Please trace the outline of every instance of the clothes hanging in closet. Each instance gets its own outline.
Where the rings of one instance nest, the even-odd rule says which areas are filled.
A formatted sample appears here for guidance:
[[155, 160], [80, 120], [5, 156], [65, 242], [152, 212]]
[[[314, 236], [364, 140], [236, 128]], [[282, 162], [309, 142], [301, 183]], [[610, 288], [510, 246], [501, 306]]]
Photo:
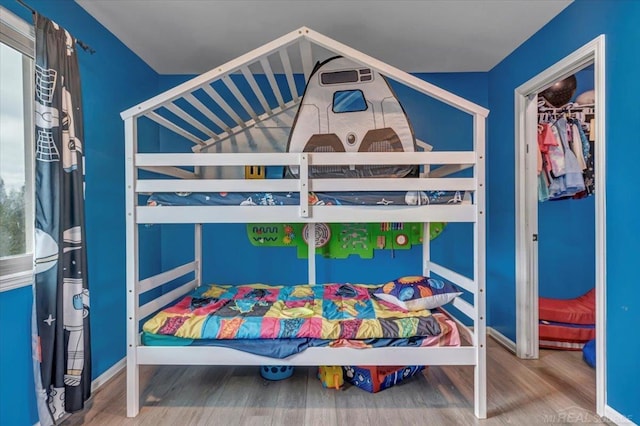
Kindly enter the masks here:
[[582, 198], [592, 194], [594, 190], [593, 167], [593, 148], [584, 132], [581, 121], [563, 116], [551, 121], [547, 121], [550, 117], [546, 114], [540, 116], [540, 122], [538, 128], [538, 195], [539, 201], [555, 200], [570, 198]]

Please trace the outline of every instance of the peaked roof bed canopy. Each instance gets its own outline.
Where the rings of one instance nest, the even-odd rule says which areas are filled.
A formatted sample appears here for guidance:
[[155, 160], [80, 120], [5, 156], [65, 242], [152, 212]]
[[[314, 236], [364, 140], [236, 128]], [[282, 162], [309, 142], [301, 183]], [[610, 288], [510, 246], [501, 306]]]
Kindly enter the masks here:
[[[315, 284], [315, 224], [323, 222], [422, 222], [427, 236], [429, 222], [473, 222], [473, 279], [434, 263], [429, 257], [429, 238], [423, 238], [423, 275], [436, 274], [456, 284], [472, 294], [473, 303], [457, 298], [452, 304], [473, 322], [470, 346], [422, 348], [403, 347], [364, 349], [316, 347], [277, 362], [284, 365], [396, 365], [400, 363], [424, 365], [474, 365], [474, 412], [478, 418], [486, 418], [485, 235], [484, 152], [487, 109], [307, 28], [303, 27], [145, 101], [121, 113], [125, 123], [127, 258], [127, 351], [128, 416], [135, 416], [139, 410], [139, 365], [154, 364], [265, 365], [274, 359], [218, 347], [177, 347], [145, 346], [140, 343], [139, 324], [143, 319], [202, 284], [202, 223], [307, 223], [309, 227], [308, 258], [308, 284]], [[466, 151], [430, 151], [430, 146], [418, 140], [424, 152], [268, 152], [245, 152], [236, 148], [224, 151], [239, 137], [266, 122], [291, 113], [302, 101], [305, 86], [295, 71], [301, 69], [307, 82], [317, 62], [336, 54], [379, 73], [384, 77], [471, 115], [473, 122], [473, 149]], [[140, 281], [139, 274], [138, 224], [194, 223], [194, 261]], [[448, 205], [425, 204], [386, 206], [326, 206], [309, 204], [309, 191], [375, 191], [458, 191], [473, 194], [472, 201]], [[294, 192], [299, 194], [299, 205], [250, 207], [236, 206], [173, 205], [160, 208], [138, 204], [138, 195], [162, 192], [228, 192], [257, 191]], [[311, 165], [423, 165], [425, 172], [419, 178], [315, 179], [310, 175]], [[139, 153], [138, 121], [145, 117], [192, 143], [192, 153]], [[206, 176], [205, 169], [230, 166], [243, 167], [248, 165], [273, 166], [295, 166], [300, 175], [290, 179], [233, 179]], [[191, 273], [194, 280], [142, 305], [139, 295]], [[448, 177], [469, 167], [473, 177]], [[156, 179], [139, 173], [142, 169], [170, 178]]]

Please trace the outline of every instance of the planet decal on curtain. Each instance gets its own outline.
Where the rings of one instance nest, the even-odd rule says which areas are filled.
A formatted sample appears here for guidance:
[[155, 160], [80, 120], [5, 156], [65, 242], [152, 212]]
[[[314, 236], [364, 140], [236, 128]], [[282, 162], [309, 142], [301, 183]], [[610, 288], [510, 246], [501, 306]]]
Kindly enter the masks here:
[[35, 231], [35, 252], [36, 274], [49, 270], [58, 262], [58, 245], [54, 239], [48, 234], [40, 229], [36, 228]]

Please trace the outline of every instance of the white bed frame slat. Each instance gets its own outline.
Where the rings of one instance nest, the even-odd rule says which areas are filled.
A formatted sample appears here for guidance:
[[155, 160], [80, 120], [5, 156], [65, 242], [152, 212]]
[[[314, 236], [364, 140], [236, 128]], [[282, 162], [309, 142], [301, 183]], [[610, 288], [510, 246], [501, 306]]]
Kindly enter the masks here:
[[143, 305], [139, 309], [139, 320], [141, 321], [153, 313], [174, 301], [188, 293], [198, 286], [195, 279]]
[[475, 179], [470, 178], [437, 179], [425, 178], [405, 179], [399, 184], [390, 179], [380, 178], [368, 178], [364, 179], [316, 179], [310, 180], [310, 190], [320, 192], [335, 191], [337, 187], [342, 191], [429, 191], [441, 190], [446, 191], [470, 191], [474, 190], [476, 186]]
[[195, 285], [198, 287], [202, 285], [202, 224], [198, 223], [194, 225], [194, 258], [195, 268], [194, 272], [195, 278], [194, 277]]
[[309, 205], [308, 201], [309, 187], [308, 171], [309, 163], [309, 157], [307, 153], [303, 153], [298, 155], [299, 159], [300, 169], [300, 181], [299, 185], [300, 191], [300, 211], [299, 215], [303, 218], [309, 217]]
[[[300, 165], [300, 153], [194, 153], [142, 154], [138, 153], [136, 157], [136, 165], [141, 166], [243, 166], [248, 164], [269, 166], [274, 165]], [[378, 153], [374, 152], [360, 153], [307, 153], [310, 165], [360, 165], [373, 164], [378, 165], [391, 164], [402, 165], [425, 164], [474, 164], [476, 161], [474, 152], [454, 152], [438, 151], [436, 152], [426, 152]]]
[[[303, 27], [125, 111], [121, 115], [125, 122], [126, 172], [127, 336], [127, 416], [132, 417], [138, 413], [140, 401], [139, 364], [176, 364], [261, 365], [277, 363], [287, 365], [472, 365], [474, 369], [474, 414], [481, 419], [486, 418], [485, 198], [485, 120], [488, 110], [311, 30]], [[429, 232], [429, 222], [472, 222], [474, 244], [473, 277], [469, 278], [443, 266], [430, 262], [430, 238], [423, 238], [422, 270], [425, 275], [437, 274], [473, 294], [473, 304], [458, 297], [452, 305], [473, 321], [471, 329], [458, 322], [460, 332], [469, 336], [473, 346], [424, 348], [404, 347], [380, 348], [363, 350], [348, 348], [312, 348], [284, 360], [277, 360], [221, 347], [142, 347], [139, 338], [139, 321], [202, 283], [203, 223], [307, 223], [310, 237], [308, 247], [308, 283], [316, 283], [315, 223], [422, 222], [425, 237]], [[313, 68], [315, 47], [349, 58], [419, 92], [444, 102], [473, 116], [473, 151], [396, 153], [224, 153], [224, 143], [237, 134], [296, 105], [302, 95], [297, 89], [288, 48], [297, 43], [305, 78], [309, 78]], [[139, 282], [139, 224], [147, 223], [170, 224], [186, 223], [194, 225], [194, 258], [191, 262]], [[364, 189], [392, 191], [465, 190], [462, 204], [448, 205], [388, 206], [311, 206], [308, 202], [309, 190], [326, 192]], [[230, 192], [228, 188], [238, 191], [256, 191], [299, 192], [299, 206], [137, 206], [138, 194], [155, 191], [183, 192]], [[419, 179], [309, 179], [309, 167], [321, 165], [355, 165], [360, 164], [423, 165], [428, 177]], [[137, 119], [144, 116], [195, 143], [194, 152], [211, 148], [217, 152], [142, 154], [137, 152]], [[213, 166], [246, 166], [296, 166], [299, 171], [299, 179], [251, 181], [211, 179], [194, 179], [202, 168]], [[139, 294], [192, 272], [195, 279], [139, 307]], [[269, 62], [269, 57], [278, 53], [293, 100], [286, 103]], [[252, 119], [245, 121], [211, 85], [221, 80]], [[202, 126], [208, 126], [173, 103], [181, 97], [224, 132], [204, 132]], [[178, 125], [154, 112], [163, 106], [210, 138], [204, 141]], [[238, 124], [233, 128], [192, 94], [201, 89]], [[242, 74], [265, 112], [260, 114], [250, 106], [248, 88], [240, 90], [229, 76], [236, 71]], [[250, 69], [265, 73], [268, 83], [263, 89], [272, 91], [279, 105], [271, 107]], [[137, 170], [148, 170], [181, 179], [139, 179]], [[472, 178], [442, 178], [472, 167]], [[186, 166], [195, 166], [196, 174], [180, 169]], [[417, 143], [428, 152], [431, 147], [421, 142]]]
[[189, 217], [193, 222], [202, 223], [281, 223], [285, 222], [318, 223], [351, 223], [355, 221], [364, 223], [387, 222], [419, 222], [425, 220], [431, 222], [474, 222], [476, 213], [476, 205], [449, 206], [445, 205], [428, 205], [424, 206], [309, 206], [309, 217], [300, 217], [301, 206], [168, 206], [156, 207], [140, 206], [136, 208], [137, 221], [141, 224], [164, 223], [184, 223], [184, 217]]
[[301, 206], [164, 206], [160, 207], [140, 206], [136, 208], [138, 224], [171, 224], [184, 223], [186, 217], [196, 223], [282, 223], [287, 222], [312, 223], [340, 223], [393, 222], [418, 222], [422, 221], [437, 222], [441, 221], [454, 222], [474, 222], [476, 214], [476, 205], [460, 205], [456, 206], [442, 205], [406, 206], [308, 206], [309, 217], [301, 217]]
[[279, 54], [283, 67], [289, 88], [292, 97], [295, 102], [298, 102], [299, 98], [295, 82], [290, 60], [286, 48], [279, 50]]
[[[184, 95], [184, 99], [190, 104], [204, 115], [221, 129], [227, 132], [230, 130], [228, 125], [209, 109], [197, 98], [193, 94], [189, 93]], [[214, 133], [215, 134], [211, 137], [215, 140], [220, 140], [219, 135]]]
[[245, 111], [249, 114], [254, 121], [258, 121], [258, 115], [254, 109], [251, 106], [248, 101], [242, 93], [238, 88], [230, 76], [223, 76], [222, 80], [226, 86], [235, 97], [241, 105]]
[[[277, 180], [255, 179], [246, 180], [232, 179], [193, 179], [189, 180], [145, 179], [138, 182], [136, 191], [141, 193], [156, 192], [235, 192], [253, 191], [276, 192], [297, 192], [300, 187], [300, 181], [296, 179]], [[405, 179], [401, 185], [387, 179], [367, 178], [369, 179], [314, 179], [308, 180], [308, 187], [309, 191], [323, 192], [334, 191], [338, 188], [342, 191], [433, 191], [437, 190], [448, 191], [471, 191], [475, 189], [475, 180], [471, 178], [437, 179]]]
[[165, 108], [206, 135], [210, 138], [216, 136], [215, 132], [214, 132], [202, 123], [189, 114], [177, 105], [172, 103], [170, 104], [164, 105]]
[[152, 120], [166, 128], [187, 139], [194, 143], [201, 145], [205, 145], [204, 141], [199, 138], [191, 133], [172, 122], [154, 112], [150, 112], [146, 114], [146, 117]]
[[265, 58], [261, 58], [259, 62], [266, 76], [272, 91], [280, 107], [283, 108], [285, 103], [282, 96], [281, 92], [272, 69], [269, 63], [268, 58], [264, 57]]
[[450, 165], [445, 165], [437, 168], [429, 172], [429, 177], [438, 178], [444, 177], [457, 172], [471, 168], [474, 164], [448, 164]]
[[138, 293], [141, 294], [185, 275], [196, 270], [198, 265], [195, 261], [193, 262], [189, 262], [185, 264], [159, 274], [150, 277], [140, 281], [138, 284]]
[[[430, 276], [430, 222], [423, 222], [422, 227], [423, 234], [422, 243], [422, 267], [423, 273], [422, 271], [423, 276]], [[424, 236], [429, 236], [428, 238]]]
[[432, 272], [453, 283], [461, 287], [467, 291], [475, 294], [477, 289], [476, 284], [473, 280], [466, 277], [447, 268], [433, 262], [429, 262], [428, 269]]
[[[177, 167], [165, 166], [140, 166], [139, 169], [168, 176], [170, 176], [181, 179], [182, 183], [186, 180], [199, 178], [197, 174]], [[139, 180], [138, 187], [142, 182], [146, 182], [146, 180]], [[144, 191], [140, 191], [139, 187], [137, 192], [146, 192]]]
[[[254, 126], [259, 122], [270, 117], [272, 117], [284, 112], [293, 107], [297, 105], [293, 101], [284, 105], [284, 109], [277, 107], [273, 109], [271, 115], [267, 114], [266, 113], [258, 117], [258, 121], [251, 119], [248, 122], [247, 120], [245, 130]], [[225, 135], [220, 135], [220, 140], [214, 140], [206, 141], [204, 146], [196, 147], [201, 151], [214, 145], [217, 145], [226, 140], [232, 138], [236, 134], [244, 130], [244, 129], [239, 126], [235, 127], [236, 128], [231, 129], [229, 133]]]
[[252, 354], [228, 348], [218, 347], [152, 347], [139, 346], [137, 354], [141, 364], [154, 365], [272, 365], [276, 363], [280, 365], [306, 366], [327, 365], [397, 365], [400, 360], [403, 365], [474, 365], [476, 353], [473, 347], [427, 347], [423, 348], [391, 347], [366, 349], [313, 347], [284, 359], [275, 360], [271, 358]]
[[[309, 78], [313, 69], [313, 60], [311, 43], [306, 39], [300, 40], [299, 46], [301, 57], [302, 66], [305, 79], [305, 83], [309, 81]], [[301, 96], [303, 94], [298, 94]]]
[[[472, 320], [476, 315], [476, 311], [474, 306], [464, 300], [460, 297], [458, 297], [453, 300], [452, 305], [465, 315]], [[475, 334], [474, 337], [475, 339]]]
[[263, 109], [266, 114], [272, 114], [272, 110], [265, 97], [257, 82], [248, 67], [241, 67], [240, 71], [247, 81], [249, 85], [258, 99]]
[[156, 192], [246, 192], [250, 191], [263, 192], [297, 192], [299, 189], [299, 180], [279, 180], [276, 182], [266, 182], [262, 179], [248, 179], [244, 180], [234, 179], [203, 179], [184, 181], [186, 180], [149, 179], [138, 181], [137, 187], [137, 191], [141, 193]]
[[[247, 126], [245, 122], [240, 117], [229, 105], [221, 96], [218, 92], [214, 90], [212, 86], [208, 85], [202, 86], [202, 88], [206, 94], [218, 104], [229, 116], [236, 124], [242, 128], [246, 128]], [[228, 129], [229, 125], [225, 128]]]
[[316, 224], [314, 223], [307, 224], [308, 230], [307, 252], [308, 260], [308, 280], [309, 284], [314, 285], [316, 284]]

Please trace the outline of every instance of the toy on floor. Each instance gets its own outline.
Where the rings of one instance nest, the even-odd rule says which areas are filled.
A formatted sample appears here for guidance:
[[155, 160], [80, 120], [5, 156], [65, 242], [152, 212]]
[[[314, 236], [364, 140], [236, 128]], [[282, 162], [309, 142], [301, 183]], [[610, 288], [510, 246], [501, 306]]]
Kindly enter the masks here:
[[375, 393], [395, 385], [417, 374], [423, 370], [425, 366], [382, 366], [378, 367], [372, 366], [343, 366], [346, 381], [356, 386], [369, 392]]
[[260, 373], [263, 378], [267, 380], [275, 381], [282, 380], [289, 378], [293, 374], [294, 368], [293, 366], [260, 366]]
[[318, 377], [322, 383], [323, 387], [328, 388], [340, 389], [344, 384], [343, 371], [341, 366], [320, 366], [318, 370]]
[[596, 368], [596, 356], [595, 339], [592, 339], [584, 345], [583, 350], [583, 358], [586, 363], [592, 368]]
[[581, 296], [573, 299], [556, 299], [540, 297], [539, 302], [539, 344], [541, 348], [572, 350], [581, 350], [586, 342], [595, 338], [595, 288]]

